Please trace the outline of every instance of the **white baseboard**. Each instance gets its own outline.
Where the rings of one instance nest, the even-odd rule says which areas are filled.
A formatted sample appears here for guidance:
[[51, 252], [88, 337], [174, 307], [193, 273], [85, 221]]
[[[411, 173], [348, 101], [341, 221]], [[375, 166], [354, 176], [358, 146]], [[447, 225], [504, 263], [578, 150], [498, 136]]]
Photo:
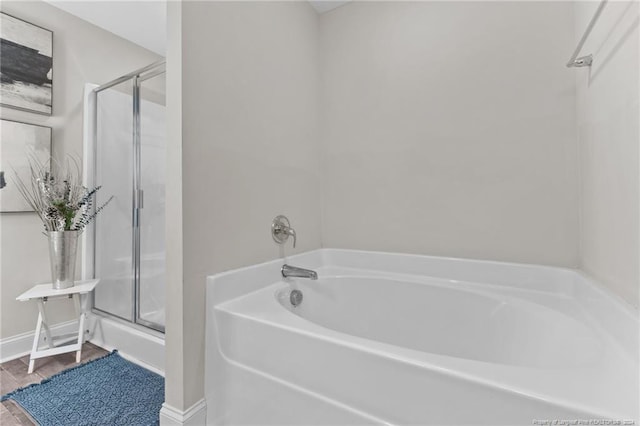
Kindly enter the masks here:
[[202, 426], [206, 425], [206, 403], [203, 398], [184, 412], [168, 405], [169, 404], [164, 403], [160, 411], [160, 426]]
[[[0, 340], [0, 363], [12, 360], [28, 354], [31, 352], [35, 331], [36, 330], [5, 338]], [[78, 332], [78, 324], [77, 320], [73, 320], [57, 324], [50, 327], [51, 332], [54, 337], [60, 335], [73, 334]], [[41, 333], [40, 342], [41, 346], [44, 342], [44, 333]]]
[[[99, 315], [89, 313], [86, 321], [85, 339], [98, 346], [108, 350], [117, 349], [122, 357], [164, 376], [164, 340], [159, 333], [154, 334], [141, 330], [130, 324], [122, 323], [116, 320]], [[12, 360], [27, 355], [31, 352], [35, 331], [31, 331], [0, 340], [0, 363]], [[53, 336], [77, 334], [78, 328], [77, 320], [72, 320], [51, 326], [50, 329]], [[45, 345], [44, 333], [41, 333], [40, 346]]]

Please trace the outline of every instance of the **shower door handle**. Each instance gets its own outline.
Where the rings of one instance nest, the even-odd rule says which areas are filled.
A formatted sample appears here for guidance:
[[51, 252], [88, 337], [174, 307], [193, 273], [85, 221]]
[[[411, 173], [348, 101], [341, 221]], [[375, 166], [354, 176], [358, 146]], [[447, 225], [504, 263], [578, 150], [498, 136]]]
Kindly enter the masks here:
[[136, 203], [136, 208], [138, 209], [142, 209], [144, 206], [144, 191], [141, 189], [140, 188], [137, 192]]

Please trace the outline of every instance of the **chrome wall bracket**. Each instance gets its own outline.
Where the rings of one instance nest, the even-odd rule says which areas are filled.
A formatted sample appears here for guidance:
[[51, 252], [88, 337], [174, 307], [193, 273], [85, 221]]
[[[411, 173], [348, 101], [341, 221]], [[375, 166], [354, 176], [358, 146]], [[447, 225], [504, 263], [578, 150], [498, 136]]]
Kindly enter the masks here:
[[576, 48], [570, 58], [566, 65], [566, 66], [570, 68], [575, 67], [588, 67], [592, 65], [593, 59], [592, 55], [589, 55], [578, 57], [587, 39], [591, 33], [608, 0], [601, 0], [601, 1], [596, 11], [588, 25]]
[[571, 65], [569, 66], [572, 67], [587, 67], [592, 65], [593, 61], [593, 57], [590, 53], [590, 55], [580, 57], [575, 59]]

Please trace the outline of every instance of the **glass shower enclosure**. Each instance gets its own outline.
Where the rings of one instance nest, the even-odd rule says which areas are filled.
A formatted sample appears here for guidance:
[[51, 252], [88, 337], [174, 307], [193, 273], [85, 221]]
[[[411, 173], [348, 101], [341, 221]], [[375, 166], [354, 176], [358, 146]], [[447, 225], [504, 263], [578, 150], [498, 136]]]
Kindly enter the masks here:
[[85, 241], [87, 258], [84, 263], [92, 276], [101, 279], [94, 293], [93, 309], [164, 333], [165, 319], [165, 163], [166, 150], [165, 105], [165, 65], [163, 61], [148, 66], [88, 91], [85, 119], [91, 122], [89, 137], [92, 141], [85, 156], [85, 175], [90, 176], [90, 183], [103, 187], [97, 193], [96, 205], [100, 205], [113, 195], [112, 201], [98, 216]]

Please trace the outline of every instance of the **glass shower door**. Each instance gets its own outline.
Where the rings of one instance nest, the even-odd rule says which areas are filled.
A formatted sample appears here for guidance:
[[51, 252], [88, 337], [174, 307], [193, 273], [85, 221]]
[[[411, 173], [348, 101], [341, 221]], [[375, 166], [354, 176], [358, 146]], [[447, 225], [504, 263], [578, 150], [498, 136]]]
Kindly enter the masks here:
[[129, 321], [135, 321], [135, 296], [133, 244], [134, 227], [132, 218], [133, 204], [132, 192], [134, 147], [132, 140], [134, 126], [132, 113], [133, 107], [133, 85], [131, 79], [96, 93], [95, 129], [96, 133], [95, 156], [95, 180], [103, 187], [96, 193], [96, 205], [102, 205], [110, 195], [114, 197], [106, 210], [96, 218], [95, 227], [94, 274], [101, 279], [95, 290], [94, 308], [101, 310]]
[[139, 94], [139, 109], [140, 187], [143, 200], [142, 207], [139, 211], [139, 284], [137, 322], [160, 331], [164, 331], [165, 319], [165, 168], [166, 161], [165, 90], [165, 76], [164, 67], [139, 76], [138, 80]]
[[152, 65], [94, 89], [95, 95], [94, 128], [94, 181], [103, 186], [97, 194], [97, 205], [101, 204], [110, 196], [114, 197], [109, 207], [96, 220], [94, 230], [94, 276], [101, 279], [94, 293], [94, 308], [111, 315], [163, 332], [165, 321], [165, 169], [166, 157], [165, 134], [165, 66], [161, 63]]

